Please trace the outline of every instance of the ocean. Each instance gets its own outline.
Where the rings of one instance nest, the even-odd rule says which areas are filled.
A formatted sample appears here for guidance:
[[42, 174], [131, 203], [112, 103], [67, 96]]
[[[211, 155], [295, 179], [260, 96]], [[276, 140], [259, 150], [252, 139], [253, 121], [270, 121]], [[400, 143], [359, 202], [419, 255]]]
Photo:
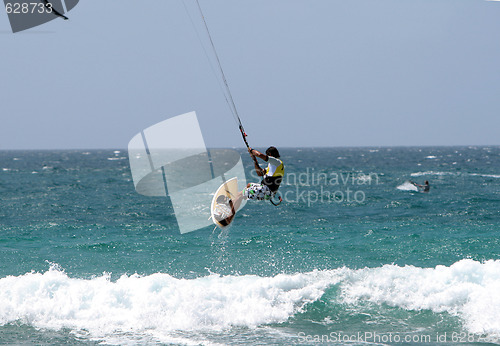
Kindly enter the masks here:
[[[500, 147], [465, 147], [283, 148], [281, 152], [287, 174], [280, 189], [284, 202], [276, 207], [267, 202], [250, 201], [238, 214], [230, 228], [222, 231], [211, 227], [180, 235], [169, 198], [143, 196], [135, 192], [126, 150], [0, 151], [0, 344], [32, 345], [37, 344], [183, 345], [398, 344], [449, 344], [457, 342], [500, 343]], [[249, 181], [256, 180], [251, 159], [241, 150]], [[420, 183], [430, 181], [430, 193], [417, 192], [409, 181]]]

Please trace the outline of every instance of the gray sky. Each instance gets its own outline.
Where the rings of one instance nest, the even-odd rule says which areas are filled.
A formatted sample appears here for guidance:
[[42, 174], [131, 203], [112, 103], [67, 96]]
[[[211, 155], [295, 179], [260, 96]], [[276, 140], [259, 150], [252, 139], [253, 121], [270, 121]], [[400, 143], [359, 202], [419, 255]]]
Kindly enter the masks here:
[[[252, 146], [376, 146], [399, 145], [500, 145], [500, 2], [473, 0], [200, 0], [236, 103]], [[56, 20], [25, 32], [12, 34], [6, 13], [0, 13], [0, 36], [2, 51], [0, 69], [0, 149], [126, 148], [129, 140], [141, 130], [167, 118], [193, 110], [197, 112], [207, 145], [211, 147], [231, 147], [244, 145], [219, 85], [181, 0], [82, 0], [68, 15], [70, 21]], [[201, 28], [201, 20], [192, 0], [184, 0], [205, 44], [209, 42]]]

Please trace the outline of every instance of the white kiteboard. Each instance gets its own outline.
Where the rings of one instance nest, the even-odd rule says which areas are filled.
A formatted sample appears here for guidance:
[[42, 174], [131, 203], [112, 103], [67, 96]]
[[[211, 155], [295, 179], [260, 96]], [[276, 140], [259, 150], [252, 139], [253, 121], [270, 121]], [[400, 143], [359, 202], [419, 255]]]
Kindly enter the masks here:
[[216, 192], [212, 200], [211, 207], [211, 217], [215, 225], [223, 229], [229, 226], [232, 222], [234, 218], [236, 212], [239, 206], [235, 206], [233, 203], [236, 199], [238, 195], [238, 182], [236, 177], [235, 177], [228, 180], [221, 185]]

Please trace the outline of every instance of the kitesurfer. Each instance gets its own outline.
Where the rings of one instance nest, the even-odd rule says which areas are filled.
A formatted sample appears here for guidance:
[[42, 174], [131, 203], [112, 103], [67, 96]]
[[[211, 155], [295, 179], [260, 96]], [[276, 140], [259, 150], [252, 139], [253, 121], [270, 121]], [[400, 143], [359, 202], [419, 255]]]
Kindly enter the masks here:
[[422, 185], [412, 182], [411, 183], [418, 188], [421, 188], [422, 190], [422, 192], [426, 192], [426, 193], [430, 191], [430, 188], [429, 181], [426, 180], [424, 183], [424, 185]]
[[265, 154], [251, 148], [247, 148], [252, 157], [257, 157], [269, 163], [266, 169], [262, 169], [256, 160], [254, 160], [254, 165], [257, 175], [263, 177], [262, 181], [259, 183], [249, 183], [243, 192], [243, 198], [247, 199], [266, 200], [271, 200], [278, 190], [284, 175], [284, 164], [280, 157], [279, 151], [276, 147], [272, 146], [267, 149]]
[[[281, 202], [281, 197], [278, 203], [273, 202], [273, 198], [278, 190], [284, 175], [284, 165], [280, 158], [279, 150], [272, 146], [267, 149], [265, 154], [249, 147], [248, 150], [253, 160], [256, 173], [264, 179], [259, 183], [249, 183], [243, 191], [239, 192], [234, 201], [226, 196], [222, 195], [217, 198], [217, 204], [224, 207], [215, 214], [216, 219], [222, 226], [226, 226], [230, 224], [241, 204], [243, 199], [264, 200], [269, 200], [272, 204], [277, 205]], [[256, 159], [257, 157], [269, 163], [266, 169], [262, 169], [259, 165]]]

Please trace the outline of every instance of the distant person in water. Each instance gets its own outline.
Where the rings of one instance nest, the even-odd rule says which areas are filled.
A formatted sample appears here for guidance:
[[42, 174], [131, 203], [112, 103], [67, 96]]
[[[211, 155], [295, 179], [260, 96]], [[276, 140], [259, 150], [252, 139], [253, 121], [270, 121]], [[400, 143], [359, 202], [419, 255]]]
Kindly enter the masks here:
[[418, 188], [422, 189], [422, 192], [427, 192], [425, 193], [429, 192], [430, 188], [429, 181], [426, 180], [424, 183], [424, 185], [422, 185], [412, 182], [411, 183]]

